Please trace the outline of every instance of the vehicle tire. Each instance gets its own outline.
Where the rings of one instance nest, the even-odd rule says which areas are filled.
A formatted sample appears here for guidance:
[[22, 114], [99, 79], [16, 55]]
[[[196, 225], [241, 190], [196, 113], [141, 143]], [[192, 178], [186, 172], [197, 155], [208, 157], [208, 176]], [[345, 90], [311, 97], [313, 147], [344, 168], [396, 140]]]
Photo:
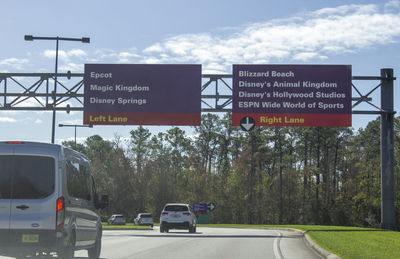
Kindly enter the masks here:
[[99, 259], [101, 251], [101, 232], [98, 232], [97, 235], [94, 247], [88, 249], [88, 257], [91, 259]]
[[152, 230], [153, 229], [153, 225], [151, 225]]
[[164, 231], [164, 224], [160, 224], [160, 233], [163, 233]]
[[194, 233], [194, 227], [192, 226], [191, 228], [189, 225], [189, 233]]
[[66, 247], [62, 250], [57, 253], [59, 258], [64, 259], [70, 259], [74, 258], [75, 248], [75, 234], [73, 231]]

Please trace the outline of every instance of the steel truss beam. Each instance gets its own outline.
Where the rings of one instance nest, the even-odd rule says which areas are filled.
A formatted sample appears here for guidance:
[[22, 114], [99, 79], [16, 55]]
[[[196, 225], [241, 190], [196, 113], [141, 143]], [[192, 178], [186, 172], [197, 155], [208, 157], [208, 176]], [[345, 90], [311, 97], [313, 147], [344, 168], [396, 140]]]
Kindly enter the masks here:
[[[53, 92], [49, 89], [50, 81], [54, 82], [55, 78], [55, 73], [0, 73], [0, 110], [11, 110], [52, 111], [54, 104], [57, 111], [83, 111], [83, 102], [84, 92], [83, 73], [57, 73], [57, 85], [61, 86], [55, 94], [57, 103], [53, 104]], [[203, 81], [201, 91], [202, 112], [230, 112], [232, 101], [232, 75], [228, 74], [202, 74]], [[352, 86], [358, 96], [352, 98], [353, 103], [353, 114], [381, 114], [386, 112], [372, 102], [371, 94], [381, 87], [381, 83], [376, 86], [367, 94], [363, 94], [354, 83], [354, 81], [366, 80], [371, 81], [380, 81], [387, 78], [380, 76], [352, 76], [353, 81]], [[366, 103], [371, 106], [374, 110], [354, 110], [360, 103]], [[66, 80], [72, 80], [67, 87]], [[30, 83], [26, 83], [29, 78]]]
[[[54, 82], [55, 78], [55, 73], [0, 73], [0, 110], [17, 110], [44, 111], [42, 110], [52, 111], [54, 106], [60, 111], [83, 111], [83, 98], [84, 94], [83, 89], [83, 74], [59, 73], [57, 75], [58, 92], [55, 94], [56, 98], [55, 105], [53, 102], [53, 97], [54, 93], [50, 89], [50, 81]], [[73, 78], [79, 79], [77, 81], [68, 86], [65, 84], [64, 80]]]

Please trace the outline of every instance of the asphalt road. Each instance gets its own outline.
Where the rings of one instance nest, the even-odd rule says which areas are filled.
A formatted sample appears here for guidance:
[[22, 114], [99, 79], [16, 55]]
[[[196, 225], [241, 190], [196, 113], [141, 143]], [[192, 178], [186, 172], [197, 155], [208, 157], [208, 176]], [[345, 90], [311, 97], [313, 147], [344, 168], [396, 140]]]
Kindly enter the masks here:
[[[189, 233], [183, 230], [172, 230], [168, 233], [160, 233], [157, 226], [152, 230], [135, 230], [131, 231], [123, 230], [119, 231], [109, 230], [103, 231], [102, 248], [101, 259], [156, 258], [205, 258], [209, 259], [216, 258], [243, 258], [247, 259], [254, 258], [288, 259], [292, 258], [303, 259], [321, 258], [314, 251], [307, 247], [302, 238], [301, 234], [289, 231], [277, 230], [255, 229], [223, 228], [217, 228], [197, 227], [197, 233]], [[80, 259], [87, 258], [87, 251], [76, 251], [75, 256]]]
[[[169, 233], [160, 233], [157, 226], [153, 230], [149, 228], [145, 230], [103, 230], [101, 259], [166, 258], [199, 258], [216, 259], [227, 258], [232, 259], [239, 258], [250, 259], [254, 258], [287, 259], [307, 259], [320, 258], [312, 249], [308, 247], [299, 233], [286, 230], [250, 229], [251, 228], [218, 228], [198, 227], [196, 233], [190, 233], [185, 230], [170, 230]], [[75, 251], [75, 259], [87, 259], [87, 251]], [[0, 256], [0, 259], [4, 259], [9, 258]]]

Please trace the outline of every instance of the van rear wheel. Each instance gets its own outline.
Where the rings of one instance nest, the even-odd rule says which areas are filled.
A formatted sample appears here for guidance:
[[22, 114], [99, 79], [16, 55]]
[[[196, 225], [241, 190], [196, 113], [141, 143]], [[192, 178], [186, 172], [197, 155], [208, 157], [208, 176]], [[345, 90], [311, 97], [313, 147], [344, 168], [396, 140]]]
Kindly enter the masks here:
[[194, 223], [191, 227], [189, 224], [189, 232], [192, 233], [196, 233], [196, 226]]
[[90, 259], [98, 259], [100, 257], [101, 249], [101, 234], [99, 233], [98, 232], [95, 244], [93, 248], [88, 249], [88, 255]]
[[70, 238], [66, 247], [62, 250], [58, 252], [58, 256], [62, 259], [70, 259], [74, 258], [75, 246], [75, 237], [74, 233], [73, 233]]

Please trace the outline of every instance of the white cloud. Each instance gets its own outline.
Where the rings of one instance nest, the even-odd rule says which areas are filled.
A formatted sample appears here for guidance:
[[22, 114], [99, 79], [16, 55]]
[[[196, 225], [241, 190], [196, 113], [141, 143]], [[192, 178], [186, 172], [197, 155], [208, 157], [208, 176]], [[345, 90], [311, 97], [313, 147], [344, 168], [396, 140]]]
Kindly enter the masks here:
[[[290, 61], [290, 60], [308, 62], [314, 60], [323, 60], [332, 55], [339, 53], [356, 52], [362, 49], [398, 41], [400, 34], [400, 13], [380, 12], [377, 5], [345, 5], [334, 8], [326, 8], [306, 13], [290, 18], [250, 24], [235, 31], [229, 35], [220, 36], [207, 33], [178, 35], [157, 43], [143, 50], [145, 63], [180, 63], [191, 62], [203, 64], [203, 69], [208, 70], [226, 72], [233, 63], [260, 63]], [[387, 5], [397, 6], [400, 1], [391, 1]], [[214, 64], [224, 65], [216, 69]]]
[[301, 61], [306, 62], [313, 59], [324, 59], [328, 58], [326, 56], [322, 56], [317, 53], [311, 52], [304, 52], [296, 54], [293, 57], [294, 60], [298, 60]]
[[68, 55], [71, 56], [83, 58], [87, 56], [87, 53], [84, 51], [80, 49], [74, 49], [70, 51], [69, 50]]
[[153, 45], [143, 50], [145, 51], [143, 51], [144, 53], [149, 52], [162, 52], [163, 50], [162, 46], [160, 45], [162, 44], [157, 43]]
[[[43, 57], [54, 59], [56, 56], [56, 51], [54, 50], [45, 50], [43, 54], [45, 56]], [[65, 51], [61, 50], [59, 50], [58, 53], [58, 58], [63, 58], [63, 59], [67, 58], [67, 53]]]
[[[172, 63], [193, 63], [202, 64], [204, 71], [215, 73], [230, 73], [232, 64], [245, 63], [253, 64], [262, 63], [305, 62], [320, 62], [336, 54], [355, 53], [366, 48], [398, 42], [400, 35], [400, 0], [390, 0], [380, 5], [369, 4], [361, 5], [352, 4], [320, 9], [312, 12], [303, 12], [288, 18], [248, 24], [242, 26], [217, 29], [210, 32], [175, 35], [153, 44], [139, 51], [135, 48], [119, 51], [108, 49], [101, 49], [91, 53], [87, 53], [79, 48], [68, 51], [59, 50], [59, 71], [65, 71], [82, 72], [84, 63], [142, 63], [149, 64]], [[47, 50], [43, 53], [45, 57], [54, 59], [56, 50]]]
[[85, 56], [85, 63], [97, 63], [101, 62], [102, 63], [106, 62], [113, 63], [136, 63], [140, 62], [143, 58], [144, 57], [136, 52], [138, 51], [134, 48], [131, 48], [130, 50], [124, 51], [119, 52], [114, 50], [108, 49], [99, 49], [94, 52], [94, 56], [89, 55]]
[[8, 58], [6, 59], [0, 60], [0, 66], [7, 66], [16, 69], [21, 70], [29, 62], [28, 59], [9, 58]]
[[82, 63], [67, 62], [60, 66], [59, 65], [58, 72], [60, 73], [64, 73], [68, 71], [71, 71], [72, 73], [76, 72], [80, 72], [84, 70], [84, 64]]
[[16, 119], [9, 117], [0, 117], [0, 123], [16, 123], [17, 121]]
[[118, 63], [127, 63], [132, 62], [137, 59], [141, 57], [140, 56], [134, 53], [126, 52], [120, 52], [118, 55]]
[[[73, 49], [69, 51], [59, 50], [58, 53], [58, 58], [68, 60], [72, 58], [82, 58], [80, 59], [87, 57], [87, 53], [84, 51], [80, 49]], [[55, 59], [56, 54], [56, 50], [52, 50], [48, 49], [43, 52], [44, 57], [49, 58]]]
[[392, 0], [387, 3], [386, 3], [384, 7], [386, 12], [398, 12], [400, 9], [400, 0]]
[[20, 103], [14, 106], [17, 107], [41, 107], [46, 104], [46, 101], [44, 97], [38, 97], [32, 98], [34, 97], [30, 97], [26, 99], [25, 99]]
[[60, 121], [60, 124], [75, 125], [82, 125], [82, 117], [81, 119], [65, 120], [64, 119], [61, 123]]

